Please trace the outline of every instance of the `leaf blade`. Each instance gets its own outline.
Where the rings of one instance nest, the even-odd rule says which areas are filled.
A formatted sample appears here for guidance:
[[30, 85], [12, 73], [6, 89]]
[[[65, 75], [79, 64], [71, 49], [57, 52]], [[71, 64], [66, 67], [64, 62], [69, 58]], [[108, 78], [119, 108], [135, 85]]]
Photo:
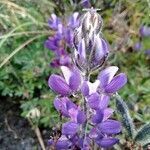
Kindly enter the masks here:
[[143, 146], [148, 145], [146, 144], [150, 143], [150, 123], [148, 123], [146, 124], [139, 129], [134, 139], [135, 141], [139, 143]]
[[117, 111], [121, 114], [123, 126], [124, 126], [127, 132], [129, 137], [132, 139], [134, 138], [135, 132], [135, 127], [132, 119], [130, 115], [128, 106], [127, 105], [122, 99], [119, 95], [116, 95], [116, 105]]

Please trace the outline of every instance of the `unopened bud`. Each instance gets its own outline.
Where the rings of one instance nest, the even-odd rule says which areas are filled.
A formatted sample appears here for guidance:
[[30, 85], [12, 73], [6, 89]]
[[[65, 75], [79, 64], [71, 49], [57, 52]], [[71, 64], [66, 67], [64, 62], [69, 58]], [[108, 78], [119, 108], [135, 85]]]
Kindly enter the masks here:
[[97, 69], [102, 66], [107, 57], [109, 48], [107, 43], [104, 39], [100, 37], [100, 34], [102, 26], [102, 20], [101, 16], [97, 13], [95, 9], [91, 9], [83, 15], [80, 20], [79, 26], [76, 29], [74, 33], [74, 44], [75, 48], [74, 53], [74, 61], [80, 70], [84, 71], [85, 72], [93, 71]]
[[96, 11], [96, 9], [91, 9], [85, 13], [81, 18], [80, 24], [82, 27], [82, 32], [86, 33], [84, 34], [89, 34], [89, 36], [92, 36], [92, 34], [97, 34], [101, 32], [103, 22], [101, 17]]
[[34, 108], [30, 110], [26, 116], [27, 118], [36, 119], [34, 118], [39, 118], [40, 117], [40, 113], [39, 109], [35, 108]]

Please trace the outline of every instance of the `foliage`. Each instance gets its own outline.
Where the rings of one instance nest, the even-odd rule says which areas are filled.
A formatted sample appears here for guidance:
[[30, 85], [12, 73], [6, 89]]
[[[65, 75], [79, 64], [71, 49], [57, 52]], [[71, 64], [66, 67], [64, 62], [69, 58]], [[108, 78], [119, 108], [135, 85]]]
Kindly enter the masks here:
[[133, 123], [133, 121], [129, 113], [129, 112], [128, 108], [126, 104], [121, 98], [118, 94], [116, 97], [116, 107], [118, 112], [121, 116], [122, 121], [123, 125], [126, 129], [128, 133], [128, 136], [132, 139], [134, 137], [135, 131], [135, 127]]
[[140, 128], [136, 135], [134, 139], [135, 139], [135, 141], [139, 143], [143, 146], [144, 146], [150, 143], [150, 123], [149, 123], [145, 124], [145, 125], [141, 127], [141, 130]]

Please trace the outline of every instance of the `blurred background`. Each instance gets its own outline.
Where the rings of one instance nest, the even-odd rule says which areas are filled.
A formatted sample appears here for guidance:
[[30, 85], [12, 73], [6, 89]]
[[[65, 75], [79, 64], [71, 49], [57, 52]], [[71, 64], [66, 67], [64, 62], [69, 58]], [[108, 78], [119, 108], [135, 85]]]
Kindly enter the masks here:
[[[121, 72], [125, 72], [128, 78], [128, 82], [126, 85], [119, 93], [126, 102], [129, 108], [132, 117], [137, 128], [150, 121], [150, 39], [150, 0], [88, 0], [90, 1], [68, 0], [0, 0], [0, 150], [24, 150], [41, 149], [40, 147], [39, 136], [47, 146], [47, 141], [53, 133], [51, 133], [56, 125], [59, 121], [59, 117], [53, 106], [54, 93], [50, 90], [47, 84], [47, 80], [50, 74], [56, 72], [57, 69], [50, 67], [50, 63], [53, 58], [53, 53], [43, 46], [47, 38], [53, 34], [48, 25], [48, 21], [52, 13], [54, 13], [61, 18], [66, 18], [75, 12], [83, 13], [82, 9], [88, 7], [100, 8], [102, 10], [98, 12], [102, 17], [104, 22], [102, 31], [103, 35], [110, 45], [109, 65], [115, 65], [119, 67]], [[33, 115], [32, 120], [30, 119], [29, 115]]]

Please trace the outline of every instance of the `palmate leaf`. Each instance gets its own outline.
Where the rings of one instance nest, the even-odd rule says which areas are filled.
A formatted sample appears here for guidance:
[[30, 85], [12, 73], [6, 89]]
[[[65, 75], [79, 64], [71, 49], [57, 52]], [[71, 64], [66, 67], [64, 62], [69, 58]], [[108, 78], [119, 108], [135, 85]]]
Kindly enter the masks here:
[[148, 145], [146, 144], [150, 143], [150, 123], [148, 123], [146, 124], [140, 128], [136, 135], [134, 139], [137, 143], [139, 143], [143, 146]]
[[116, 95], [115, 99], [116, 97], [116, 106], [117, 110], [121, 116], [123, 125], [125, 128], [127, 132], [129, 137], [132, 139], [133, 139], [135, 132], [135, 127], [129, 112], [128, 106], [127, 105], [122, 99], [119, 95]]

